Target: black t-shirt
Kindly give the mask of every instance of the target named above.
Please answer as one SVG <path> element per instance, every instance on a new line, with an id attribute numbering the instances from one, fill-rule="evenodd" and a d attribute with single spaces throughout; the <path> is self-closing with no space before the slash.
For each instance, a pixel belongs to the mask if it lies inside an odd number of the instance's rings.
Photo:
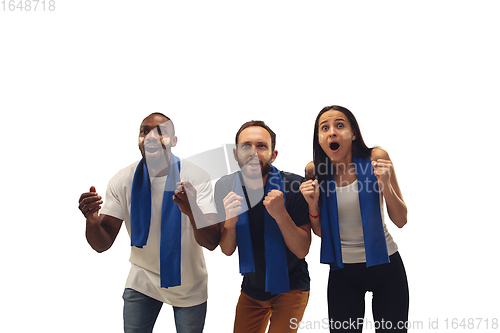
<path id="1" fill-rule="evenodd" d="M 271 299 L 274 296 L 269 292 L 265 292 L 265 282 L 266 270 L 264 242 L 265 210 L 262 197 L 257 204 L 249 209 L 248 213 L 254 260 L 255 272 L 244 276 L 242 284 L 242 290 L 249 296 L 257 300 L 263 301 Z M 286 203 L 286 209 L 291 218 L 297 226 L 304 225 L 310 223 L 308 212 L 308 205 L 300 191 L 300 184 L 306 180 L 304 178 L 295 174 L 280 171 L 283 180 Z M 290 290 L 310 290 L 310 281 L 308 269 L 305 259 L 299 259 L 286 246 Z M 222 177 L 215 185 L 215 200 L 217 208 L 219 221 L 225 221 L 225 212 L 223 200 L 231 190 L 235 179 L 238 173 L 237 172 L 230 175 Z M 254 198 L 256 193 L 244 187 L 247 197 Z M 260 190 L 261 194 L 264 190 Z"/>

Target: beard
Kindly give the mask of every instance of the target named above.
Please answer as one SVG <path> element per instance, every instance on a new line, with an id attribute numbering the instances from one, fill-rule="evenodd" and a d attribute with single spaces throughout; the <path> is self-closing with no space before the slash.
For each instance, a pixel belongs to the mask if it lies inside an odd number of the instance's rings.
<path id="1" fill-rule="evenodd" d="M 245 163 L 239 160 L 238 159 L 238 164 L 240 168 L 242 173 L 249 179 L 261 179 L 265 177 L 270 171 L 271 167 L 271 160 L 265 161 L 264 162 L 260 160 L 259 161 L 260 166 L 260 170 L 254 171 L 248 170 L 250 161 Z"/>
<path id="2" fill-rule="evenodd" d="M 169 166 L 170 158 L 169 150 L 164 147 L 160 147 L 156 153 L 152 153 L 147 151 L 143 144 L 139 144 L 139 148 L 142 156 L 147 167 L 149 172 L 156 170 L 156 173 L 159 173 L 164 170 L 167 170 Z M 156 176 L 155 174 L 150 176 Z"/>

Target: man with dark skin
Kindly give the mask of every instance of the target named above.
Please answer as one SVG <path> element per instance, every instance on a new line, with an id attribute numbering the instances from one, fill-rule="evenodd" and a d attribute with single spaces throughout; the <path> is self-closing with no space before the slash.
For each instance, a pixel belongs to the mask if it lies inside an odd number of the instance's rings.
<path id="1" fill-rule="evenodd" d="M 163 303 L 171 304 L 174 310 L 177 332 L 202 332 L 205 320 L 207 292 L 207 274 L 201 246 L 211 250 L 217 248 L 220 238 L 220 229 L 217 223 L 217 215 L 213 200 L 209 175 L 198 167 L 184 160 L 180 160 L 171 153 L 171 149 L 177 145 L 174 126 L 169 118 L 159 113 L 153 113 L 144 119 L 140 126 L 139 147 L 143 159 L 122 170 L 109 182 L 106 194 L 106 204 L 102 207 L 103 201 L 93 185 L 90 191 L 82 194 L 79 200 L 79 208 L 86 218 L 86 238 L 91 247 L 98 252 L 103 252 L 110 248 L 115 240 L 124 220 L 133 243 L 134 228 L 130 221 L 134 218 L 131 206 L 139 206 L 134 200 L 134 186 L 138 188 L 135 178 L 141 167 L 147 168 L 146 183 L 151 197 L 150 206 L 140 208 L 144 210 L 151 210 L 150 218 L 147 222 L 147 245 L 137 246 L 133 244 L 130 259 L 132 265 L 124 294 L 124 332 L 151 332 Z M 182 274 L 179 273 L 179 283 L 166 287 L 160 285 L 160 245 L 164 245 L 162 226 L 164 222 L 162 206 L 170 205 L 169 200 L 176 204 L 168 207 L 180 210 L 180 243 L 178 253 Z M 166 184 L 169 177 L 174 177 L 175 164 L 179 171 L 175 189 L 170 199 Z"/>

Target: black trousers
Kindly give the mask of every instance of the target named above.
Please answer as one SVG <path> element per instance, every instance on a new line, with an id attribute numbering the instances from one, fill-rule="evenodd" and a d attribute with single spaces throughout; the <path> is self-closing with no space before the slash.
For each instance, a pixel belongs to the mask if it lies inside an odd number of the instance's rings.
<path id="1" fill-rule="evenodd" d="M 375 328 L 377 333 L 388 332 L 407 332 L 405 325 L 408 320 L 409 296 L 407 279 L 405 269 L 399 253 L 397 252 L 390 256 L 390 263 L 373 266 L 367 268 L 365 263 L 345 264 L 343 269 L 330 271 L 328 286 L 328 304 L 330 332 L 362 332 L 365 309 L 365 293 L 369 291 L 373 292 L 372 307 L 374 320 L 371 326 Z"/>

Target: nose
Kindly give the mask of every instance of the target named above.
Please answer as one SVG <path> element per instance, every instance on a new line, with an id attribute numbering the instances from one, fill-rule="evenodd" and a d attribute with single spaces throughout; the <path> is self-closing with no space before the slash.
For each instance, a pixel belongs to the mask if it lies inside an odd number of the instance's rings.
<path id="1" fill-rule="evenodd" d="M 251 146 L 251 148 L 249 152 L 249 154 L 252 158 L 255 157 L 256 153 L 256 148 L 255 146 Z"/>
<path id="2" fill-rule="evenodd" d="M 146 136 L 146 139 L 154 139 L 161 140 L 161 136 L 158 129 L 157 128 L 153 128 Z"/>
<path id="3" fill-rule="evenodd" d="M 335 129 L 332 125 L 332 127 L 330 127 L 328 135 L 331 137 L 333 137 L 337 136 L 336 131 L 335 133 Z"/>

